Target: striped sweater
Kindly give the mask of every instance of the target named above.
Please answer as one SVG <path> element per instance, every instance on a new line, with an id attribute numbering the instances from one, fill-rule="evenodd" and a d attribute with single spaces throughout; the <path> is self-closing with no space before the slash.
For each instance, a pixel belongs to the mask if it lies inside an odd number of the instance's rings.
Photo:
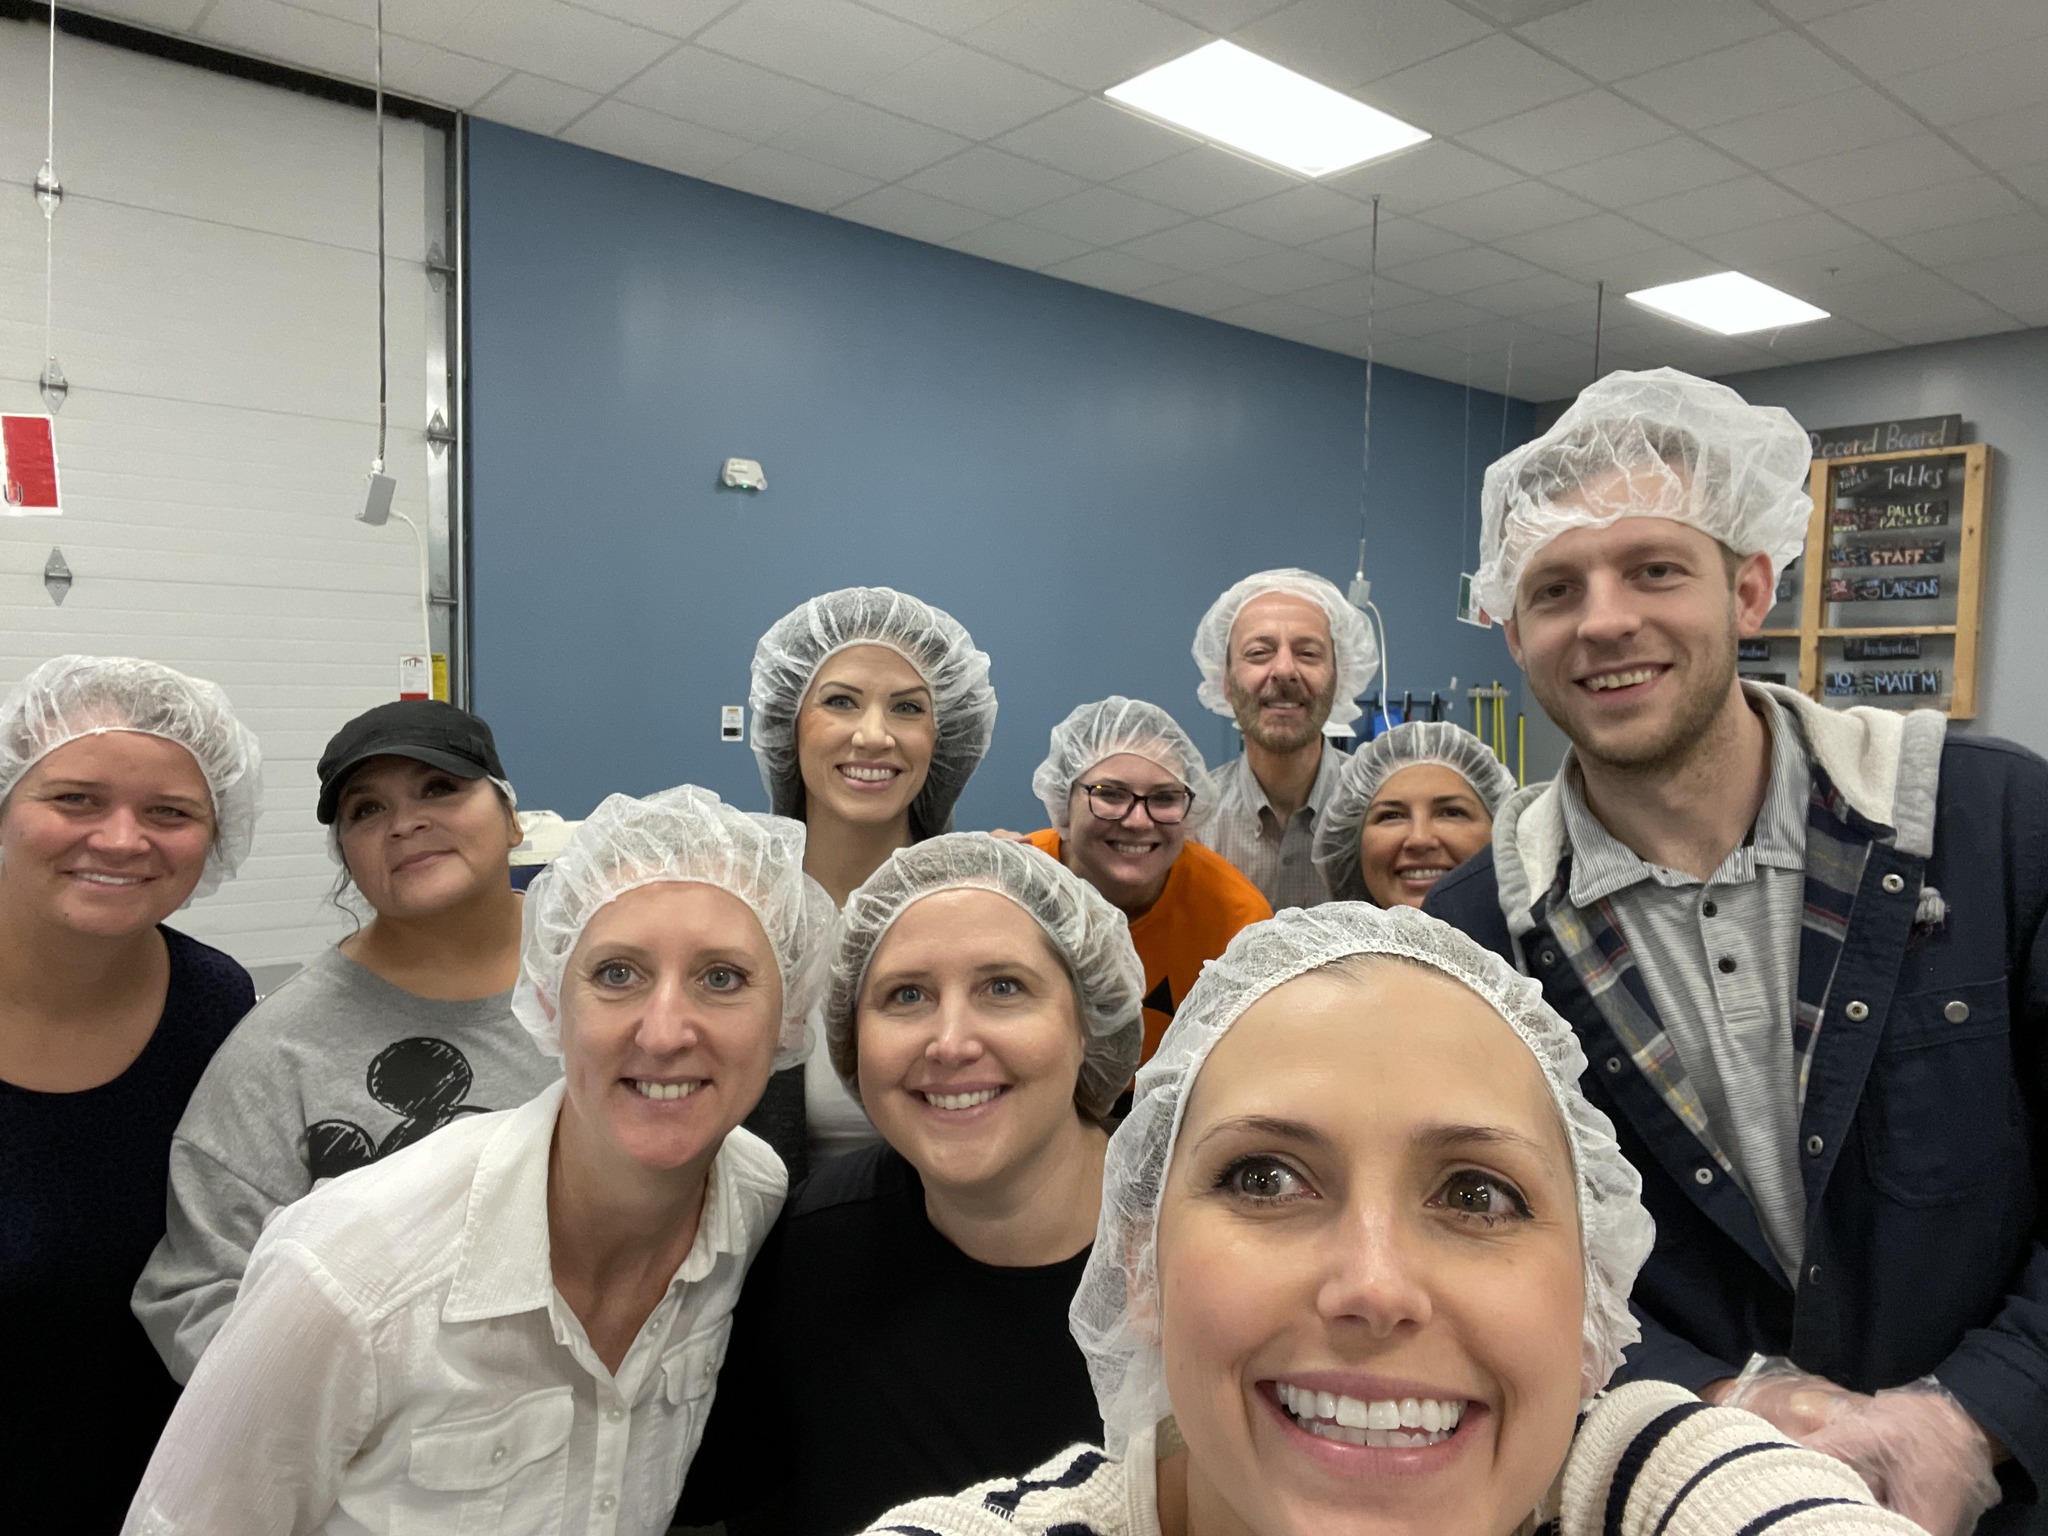
<path id="1" fill-rule="evenodd" d="M 1874 1504 L 1861 1480 L 1843 1462 L 1790 1444 L 1761 1419 L 1737 1410 L 1711 1407 L 1671 1384 L 1645 1381 L 1618 1388 L 1597 1400 L 1578 1430 L 1563 1473 L 1560 1509 L 1542 1530 L 1566 1536 L 1917 1536 L 1919 1526 Z M 1159 1536 L 1153 1438 L 1134 1439 L 1129 1460 L 1121 1462 L 1090 1446 L 1073 1446 L 1021 1478 L 986 1481 L 958 1495 L 917 1500 L 887 1513 L 869 1529 L 870 1536 Z"/>

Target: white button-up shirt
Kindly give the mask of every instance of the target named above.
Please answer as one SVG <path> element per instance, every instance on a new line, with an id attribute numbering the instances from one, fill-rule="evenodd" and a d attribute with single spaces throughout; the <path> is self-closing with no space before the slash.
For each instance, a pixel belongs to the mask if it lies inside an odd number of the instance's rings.
<path id="1" fill-rule="evenodd" d="M 407 1151 L 342 1177 L 285 1210 L 257 1244 L 233 1314 L 200 1363 L 150 1463 L 123 1531 L 141 1536 L 203 1536 L 524 1533 L 655 1536 L 666 1530 L 686 1471 L 702 1435 L 742 1280 L 784 1201 L 787 1174 L 763 1141 L 736 1129 L 715 1156 L 694 1244 L 614 1374 L 605 1368 L 552 1279 L 547 1213 L 547 1162 L 564 1089 L 559 1082 L 522 1108 L 462 1120 Z"/>

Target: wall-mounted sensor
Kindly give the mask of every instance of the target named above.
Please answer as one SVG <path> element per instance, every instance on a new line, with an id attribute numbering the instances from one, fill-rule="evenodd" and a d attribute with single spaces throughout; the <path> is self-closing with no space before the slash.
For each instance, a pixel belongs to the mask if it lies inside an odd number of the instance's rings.
<path id="1" fill-rule="evenodd" d="M 732 457 L 724 462 L 721 478 L 722 484 L 729 487 L 754 491 L 765 490 L 765 475 L 759 462 L 744 458 Z"/>
<path id="2" fill-rule="evenodd" d="M 720 740 L 724 742 L 741 742 L 744 737 L 744 707 L 739 705 L 721 706 Z"/>

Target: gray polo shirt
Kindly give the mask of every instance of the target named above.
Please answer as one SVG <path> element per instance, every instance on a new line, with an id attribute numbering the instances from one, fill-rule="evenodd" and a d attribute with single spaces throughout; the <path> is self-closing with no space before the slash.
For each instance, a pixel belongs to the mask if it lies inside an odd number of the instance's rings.
<path id="1" fill-rule="evenodd" d="M 1559 788 L 1572 861 L 1569 898 L 1581 910 L 1607 898 L 1687 1079 L 1697 1092 L 1709 1125 L 1756 1209 L 1774 1252 L 1790 1277 L 1804 1255 L 1805 1197 L 1797 1147 L 1799 1112 L 1794 1036 L 1805 877 L 1806 813 L 1811 791 L 1809 759 L 1797 723 L 1772 699 L 1746 690 L 1747 699 L 1769 728 L 1773 771 L 1750 837 L 1729 853 L 1709 881 L 1647 863 L 1609 834 L 1585 806 L 1576 768 L 1561 776 Z"/>
<path id="2" fill-rule="evenodd" d="M 1217 797 L 1215 809 L 1196 839 L 1231 861 L 1261 892 L 1276 912 L 1288 907 L 1308 907 L 1332 900 L 1332 892 L 1311 859 L 1316 819 L 1339 782 L 1345 757 L 1325 739 L 1321 761 L 1306 804 L 1282 824 L 1244 754 L 1214 772 L 1211 783 Z"/>

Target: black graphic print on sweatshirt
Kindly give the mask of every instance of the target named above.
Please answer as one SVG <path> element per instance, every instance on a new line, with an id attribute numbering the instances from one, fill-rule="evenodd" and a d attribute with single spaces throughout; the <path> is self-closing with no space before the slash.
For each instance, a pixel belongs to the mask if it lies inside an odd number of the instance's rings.
<path id="1" fill-rule="evenodd" d="M 340 1118 L 318 1121 L 308 1128 L 308 1164 L 315 1180 L 344 1174 L 414 1143 L 462 1116 L 489 1112 L 486 1106 L 463 1104 L 475 1080 L 469 1061 L 456 1046 L 437 1038 L 417 1037 L 397 1041 L 374 1056 L 366 1072 L 366 1088 L 372 1099 L 399 1115 L 399 1124 L 379 1140 L 354 1122 Z"/>

